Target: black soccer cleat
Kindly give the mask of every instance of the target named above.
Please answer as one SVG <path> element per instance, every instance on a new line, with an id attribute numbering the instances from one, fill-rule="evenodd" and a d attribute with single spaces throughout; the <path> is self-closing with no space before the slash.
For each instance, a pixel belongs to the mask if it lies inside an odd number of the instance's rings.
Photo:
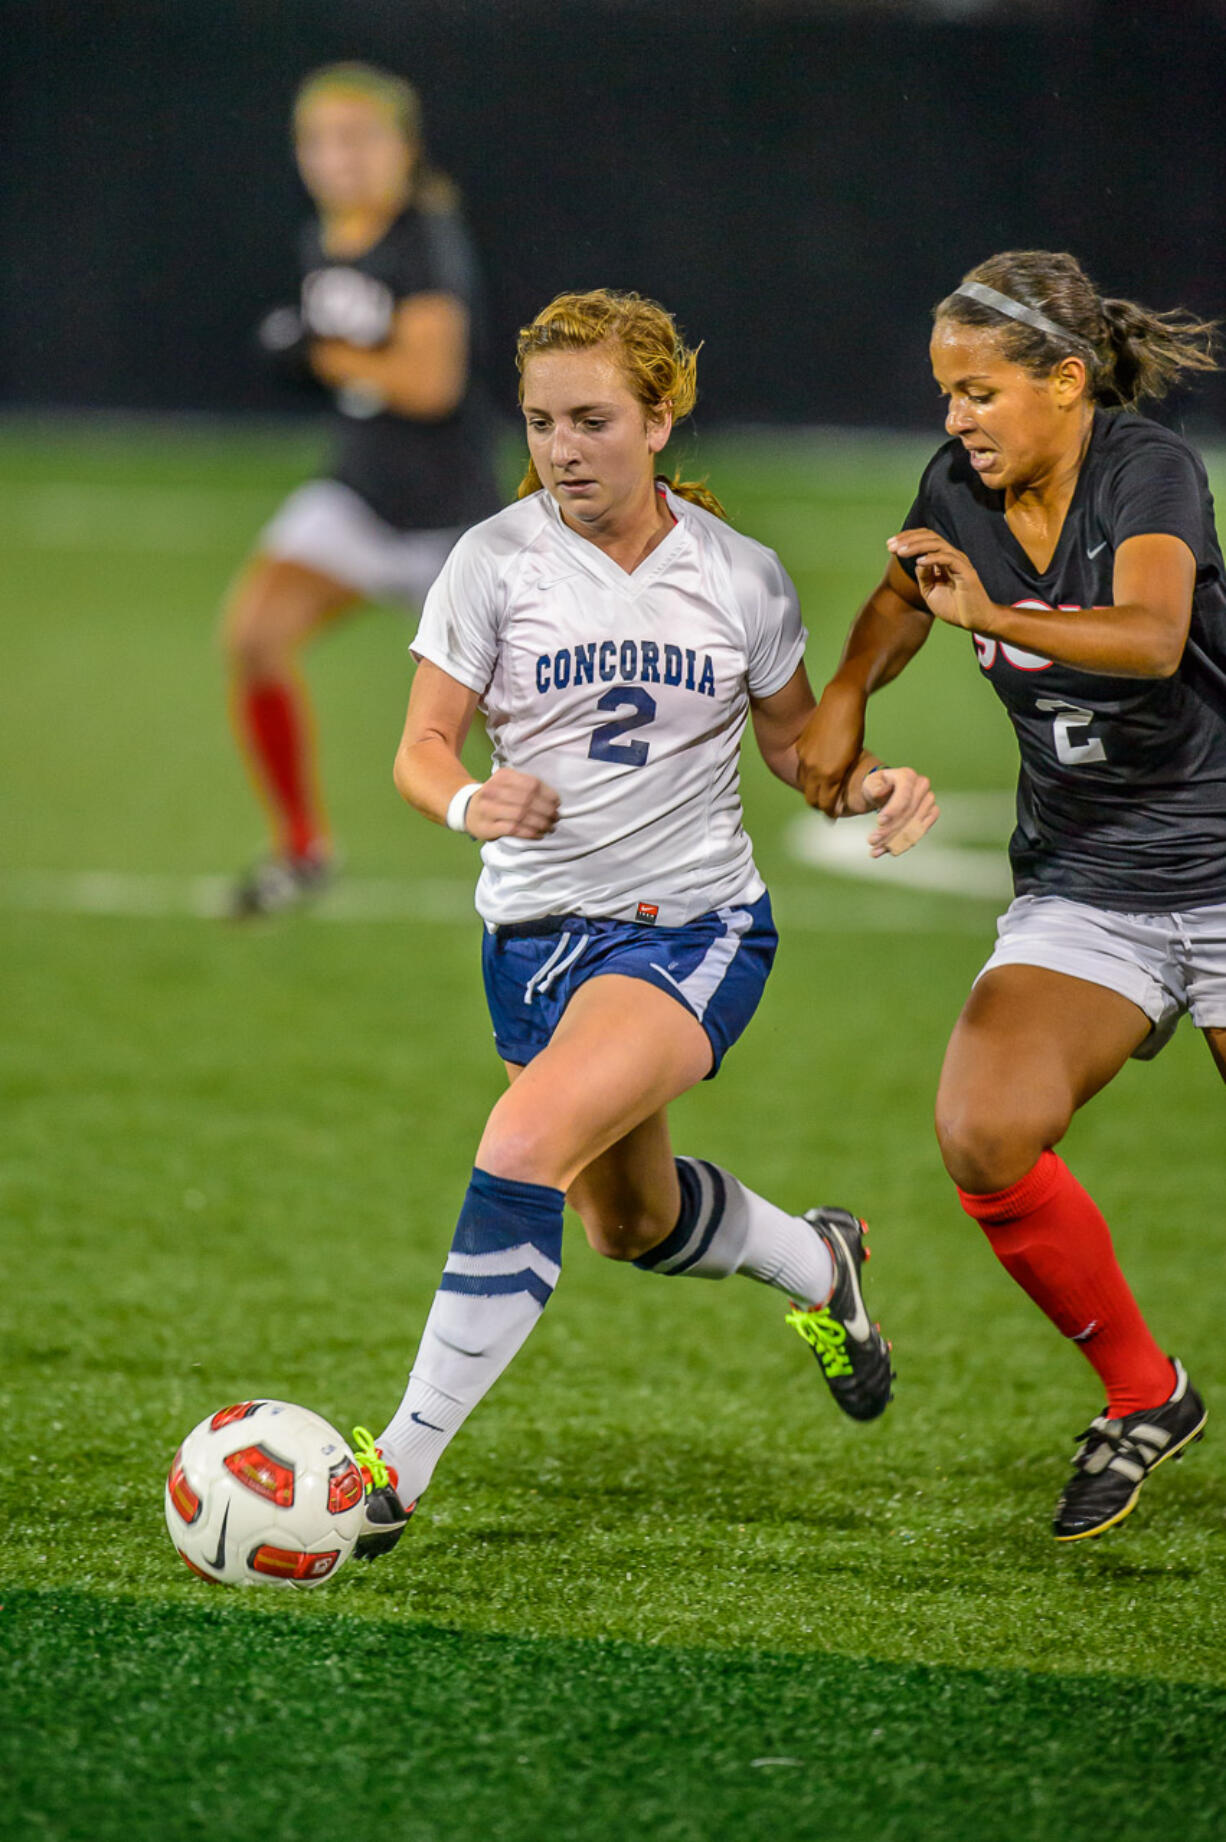
<path id="1" fill-rule="evenodd" d="M 1057 1502 L 1053 1525 L 1056 1540 L 1069 1542 L 1098 1536 L 1127 1517 L 1135 1507 L 1143 1484 L 1156 1467 L 1202 1437 L 1207 1416 L 1203 1401 L 1191 1384 L 1181 1364 L 1171 1357 L 1177 1380 L 1169 1400 L 1155 1408 L 1142 1410 L 1114 1419 L 1102 1413 L 1080 1436 L 1083 1442 L 1072 1461 L 1075 1474 Z"/>
<path id="2" fill-rule="evenodd" d="M 812 1347 L 824 1378 L 841 1411 L 859 1421 L 873 1420 L 884 1412 L 892 1397 L 891 1347 L 878 1326 L 870 1322 L 861 1290 L 860 1271 L 869 1254 L 865 1240 L 866 1224 L 847 1210 L 827 1207 L 808 1210 L 804 1217 L 830 1246 L 836 1279 L 831 1296 L 820 1308 L 795 1305 L 785 1320 Z"/>
<path id="3" fill-rule="evenodd" d="M 396 1487 L 398 1480 L 396 1470 L 388 1465 L 368 1429 L 355 1426 L 352 1443 L 354 1453 L 365 1487 L 365 1511 L 362 1531 L 353 1547 L 354 1558 L 370 1561 L 388 1555 L 399 1541 L 409 1518 L 416 1508 L 416 1501 L 406 1508 L 401 1503 Z"/>
<path id="4" fill-rule="evenodd" d="M 322 853 L 310 852 L 302 856 L 274 855 L 258 861 L 238 880 L 231 894 L 227 909 L 230 920 L 245 920 L 282 914 L 302 907 L 322 893 L 331 881 L 333 872 L 331 859 Z"/>

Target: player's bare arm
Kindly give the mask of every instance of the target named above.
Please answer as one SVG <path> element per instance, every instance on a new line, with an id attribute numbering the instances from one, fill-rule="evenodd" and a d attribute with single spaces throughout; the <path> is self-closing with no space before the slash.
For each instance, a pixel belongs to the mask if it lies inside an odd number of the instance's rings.
<path id="1" fill-rule="evenodd" d="M 1170 677 L 1177 669 L 1187 640 L 1196 576 L 1196 560 L 1181 538 L 1160 534 L 1136 536 L 1125 541 L 1115 555 L 1112 606 L 1072 610 L 1030 610 L 993 604 L 968 557 L 934 531 L 920 528 L 903 532 L 887 541 L 892 555 L 915 562 L 920 590 L 931 613 L 948 624 L 1022 647 L 1058 662 L 1091 672 L 1145 678 Z"/>
<path id="2" fill-rule="evenodd" d="M 799 786 L 807 802 L 834 818 L 845 812 L 850 777 L 864 760 L 864 715 L 869 694 L 896 678 L 923 645 L 933 621 L 913 580 L 893 558 L 882 581 L 869 597 L 851 627 L 840 663 L 798 739 Z"/>
<path id="3" fill-rule="evenodd" d="M 318 339 L 311 342 L 310 363 L 319 379 L 332 388 L 358 383 L 377 391 L 388 408 L 413 420 L 438 421 L 456 409 L 466 389 L 469 340 L 469 313 L 457 296 L 441 292 L 417 294 L 399 303 L 386 344 L 370 349 L 339 339 Z"/>
<path id="4" fill-rule="evenodd" d="M 874 754 L 862 750 L 848 775 L 838 817 L 877 811 L 880 819 L 869 839 L 870 855 L 899 854 L 919 841 L 940 814 L 927 779 L 909 767 L 887 769 Z M 773 773 L 789 786 L 798 787 L 800 767 L 796 744 L 815 708 L 807 673 L 802 663 L 782 690 L 769 696 L 750 700 L 753 726 L 760 752 Z"/>
<path id="5" fill-rule="evenodd" d="M 404 730 L 394 765 L 394 782 L 405 801 L 439 824 L 445 824 L 454 796 L 473 781 L 460 756 L 479 703 L 479 695 L 426 659 L 417 667 Z M 553 829 L 558 817 L 558 795 L 537 777 L 503 766 L 475 790 L 464 814 L 464 829 L 482 842 L 502 837 L 540 838 Z"/>
<path id="6" fill-rule="evenodd" d="M 773 774 L 790 787 L 797 788 L 799 768 L 796 746 L 799 736 L 816 706 L 806 668 L 802 662 L 784 687 L 768 696 L 749 700 L 755 740 L 763 759 Z"/>

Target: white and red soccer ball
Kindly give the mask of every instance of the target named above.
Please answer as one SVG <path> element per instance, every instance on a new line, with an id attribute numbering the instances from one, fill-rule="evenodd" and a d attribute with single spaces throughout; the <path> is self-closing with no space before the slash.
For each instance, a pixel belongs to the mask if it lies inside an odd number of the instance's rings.
<path id="1" fill-rule="evenodd" d="M 334 1577 L 353 1549 L 363 1524 L 364 1483 L 354 1455 L 340 1434 L 322 1417 L 299 1405 L 275 1400 L 252 1400 L 221 1409 L 200 1422 L 184 1439 L 172 1463 L 164 1494 L 165 1517 L 172 1542 L 187 1566 L 209 1582 L 313 1588 Z"/>

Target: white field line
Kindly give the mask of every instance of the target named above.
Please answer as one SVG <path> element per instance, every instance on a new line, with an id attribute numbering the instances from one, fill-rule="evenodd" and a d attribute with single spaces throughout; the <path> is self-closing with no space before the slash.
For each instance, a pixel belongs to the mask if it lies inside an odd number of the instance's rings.
<path id="1" fill-rule="evenodd" d="M 0 871 L 0 910 L 126 918 L 184 918 L 217 919 L 225 916 L 235 879 L 218 875 L 179 875 L 98 870 L 69 872 Z M 305 911 L 312 919 L 328 922 L 403 920 L 447 924 L 474 919 L 473 883 L 440 879 L 407 880 L 344 878 Z"/>
<path id="2" fill-rule="evenodd" d="M 182 876 L 106 871 L 73 872 L 0 871 L 0 912 L 124 919 L 225 921 L 233 878 L 213 875 Z M 321 898 L 290 918 L 261 922 L 257 926 L 376 923 L 477 927 L 472 883 L 349 878 L 341 880 Z M 851 917 L 837 892 L 826 886 L 774 883 L 777 902 L 788 901 L 787 933 L 838 934 L 849 931 L 895 933 L 910 923 L 896 908 L 878 914 L 858 908 Z M 983 933 L 985 924 L 973 908 L 917 917 L 914 925 L 956 932 Z"/>
<path id="3" fill-rule="evenodd" d="M 898 858 L 871 858 L 865 842 L 875 820 L 871 817 L 845 819 L 832 823 L 813 811 L 797 814 L 784 830 L 785 847 L 793 860 L 838 876 L 914 891 L 1007 901 L 1012 889 L 1006 846 L 1015 816 L 1014 794 L 1002 792 L 942 794 L 939 798 L 941 815 L 932 831 L 916 846 Z"/>
<path id="4" fill-rule="evenodd" d="M 844 820 L 833 826 L 815 813 L 799 813 L 784 830 L 785 845 L 794 862 L 837 876 L 908 893 L 1008 900 L 1009 880 L 1003 846 L 1012 816 L 1012 794 L 946 795 L 937 829 L 902 858 L 870 859 L 865 842 L 872 820 Z M 215 920 L 225 916 L 234 879 L 220 875 L 182 875 L 101 870 L 77 871 L 0 870 L 0 912 L 154 919 L 189 918 Z M 343 877 L 302 915 L 307 921 L 327 923 L 410 922 L 451 926 L 475 921 L 474 879 Z M 877 916 L 858 911 L 850 923 L 839 896 L 814 884 L 788 883 L 789 931 L 836 933 L 853 924 L 858 929 L 895 931 L 901 923 L 896 908 Z M 991 852 L 966 847 L 970 839 L 996 842 Z M 966 923 L 978 931 L 983 923 L 968 913 Z"/>

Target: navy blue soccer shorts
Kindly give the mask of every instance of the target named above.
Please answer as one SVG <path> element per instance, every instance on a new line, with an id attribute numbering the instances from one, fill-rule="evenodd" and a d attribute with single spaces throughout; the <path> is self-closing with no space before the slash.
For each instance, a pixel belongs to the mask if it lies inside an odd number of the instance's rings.
<path id="1" fill-rule="evenodd" d="M 508 1063 L 527 1064 L 547 1046 L 572 995 L 586 980 L 609 973 L 640 979 L 666 992 L 695 1016 L 710 1039 L 714 1060 L 708 1079 L 717 1073 L 726 1052 L 744 1031 L 762 996 L 778 943 L 767 893 L 754 903 L 706 913 L 680 928 L 662 929 L 646 925 L 572 915 L 504 925 L 484 935 L 483 972 L 497 1051 Z"/>

